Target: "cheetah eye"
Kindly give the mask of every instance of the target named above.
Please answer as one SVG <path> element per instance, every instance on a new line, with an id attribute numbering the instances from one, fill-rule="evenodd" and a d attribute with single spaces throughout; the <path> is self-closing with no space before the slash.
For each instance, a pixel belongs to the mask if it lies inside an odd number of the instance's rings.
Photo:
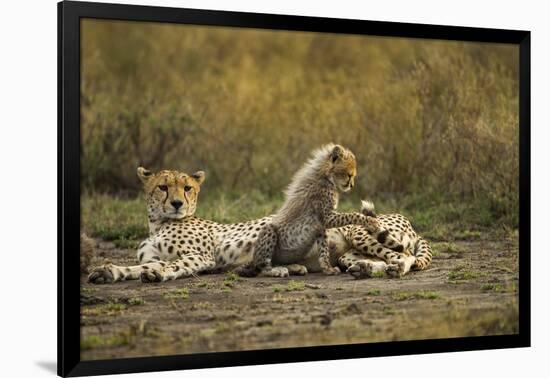
<path id="1" fill-rule="evenodd" d="M 187 185 L 185 186 L 184 187 L 184 191 L 189 192 L 192 188 L 191 186 Z"/>
<path id="2" fill-rule="evenodd" d="M 167 185 L 159 185 L 158 188 L 162 191 L 167 192 L 168 190 L 168 189 Z"/>

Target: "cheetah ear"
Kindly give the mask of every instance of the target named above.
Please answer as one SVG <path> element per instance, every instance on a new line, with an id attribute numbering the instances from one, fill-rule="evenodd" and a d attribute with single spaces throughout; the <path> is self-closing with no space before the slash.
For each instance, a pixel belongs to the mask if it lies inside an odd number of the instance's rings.
<path id="1" fill-rule="evenodd" d="M 190 176 L 192 177 L 196 180 L 199 185 L 201 185 L 203 182 L 205 178 L 205 172 L 203 171 L 198 171 L 194 173 Z"/>
<path id="2" fill-rule="evenodd" d="M 144 168 L 145 167 L 138 167 L 137 170 L 137 174 L 140 179 L 144 184 L 149 181 L 149 179 L 153 176 L 153 172 Z"/>
<path id="3" fill-rule="evenodd" d="M 337 161 L 338 159 L 343 157 L 344 153 L 344 151 L 342 147 L 338 145 L 335 145 L 331 153 L 330 158 L 333 163 Z"/>

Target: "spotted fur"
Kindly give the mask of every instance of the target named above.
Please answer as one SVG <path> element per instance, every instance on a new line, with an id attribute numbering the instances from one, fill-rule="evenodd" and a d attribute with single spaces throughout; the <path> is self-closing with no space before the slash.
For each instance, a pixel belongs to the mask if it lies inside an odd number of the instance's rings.
<path id="1" fill-rule="evenodd" d="M 322 271 L 326 274 L 337 274 L 341 271 L 330 263 L 330 253 L 327 241 L 327 229 L 359 224 L 363 233 L 371 235 L 379 243 L 386 248 L 403 252 L 404 246 L 389 234 L 389 231 L 381 227 L 376 218 L 359 213 L 341 213 L 336 211 L 340 192 L 347 192 L 353 187 L 356 174 L 356 159 L 351 151 L 339 145 L 329 144 L 313 152 L 311 158 L 294 176 L 285 193 L 285 203 L 273 217 L 273 221 L 262 229 L 251 263 L 238 269 L 239 275 L 252 276 L 259 274 L 274 276 L 288 276 L 288 272 L 280 268 L 274 269 L 272 265 L 282 265 L 298 263 L 308 256 L 312 249 L 319 251 L 319 263 Z"/>
<path id="2" fill-rule="evenodd" d="M 261 230 L 272 223 L 273 215 L 247 222 L 232 224 L 222 224 L 194 217 L 201 184 L 205 178 L 203 173 L 189 175 L 175 171 L 161 171 L 155 174 L 140 167 L 137 172 L 144 185 L 151 236 L 139 244 L 137 251 L 138 266 L 118 266 L 110 263 L 94 268 L 89 276 L 89 281 L 96 284 L 138 279 L 144 282 L 160 282 L 193 275 L 205 271 L 230 269 L 251 262 L 254 248 Z M 408 220 L 398 214 L 379 216 L 378 220 L 392 235 L 406 246 L 406 255 L 415 255 L 414 259 L 401 260 L 399 254 L 384 247 L 361 226 L 357 225 L 327 229 L 326 247 L 315 243 L 300 262 L 272 268 L 282 274 L 288 273 L 299 275 L 322 271 L 319 257 L 323 248 L 328 248 L 330 266 L 338 266 L 358 278 L 369 277 L 373 272 L 383 271 L 392 276 L 405 275 L 409 269 L 425 269 L 431 261 L 431 252 L 427 243 L 415 234 Z M 363 203 L 362 213 L 371 216 L 375 215 L 372 204 Z M 185 203 L 176 210 L 169 202 L 178 199 Z M 193 193 L 184 194 L 186 185 L 193 187 Z M 168 186 L 167 191 L 158 186 Z"/>
<path id="3" fill-rule="evenodd" d="M 396 253 L 380 244 L 359 226 L 348 226 L 337 229 L 328 230 L 328 238 L 332 249 L 331 258 L 343 269 L 357 278 L 366 278 L 376 273 L 383 272 L 395 277 L 402 276 L 412 270 L 424 270 L 430 265 L 432 258 L 431 248 L 426 240 L 417 235 L 408 219 L 400 214 L 383 214 L 376 217 L 382 228 L 388 230 L 392 236 L 398 240 L 405 248 L 404 253 Z M 362 213 L 367 214 L 374 214 L 374 206 L 369 202 L 363 202 Z"/>
<path id="4" fill-rule="evenodd" d="M 107 283 L 135 279 L 139 279 L 143 282 L 156 282 L 176 279 L 215 269 L 228 269 L 250 261 L 256 241 L 262 227 L 271 221 L 271 216 L 246 222 L 231 224 L 222 224 L 194 217 L 200 188 L 205 176 L 202 170 L 191 175 L 175 171 L 165 170 L 155 173 L 140 167 L 137 173 L 143 184 L 146 197 L 150 236 L 140 244 L 137 250 L 137 260 L 139 265 L 125 267 L 108 264 L 95 268 L 89 276 L 89 281 L 95 283 Z"/>

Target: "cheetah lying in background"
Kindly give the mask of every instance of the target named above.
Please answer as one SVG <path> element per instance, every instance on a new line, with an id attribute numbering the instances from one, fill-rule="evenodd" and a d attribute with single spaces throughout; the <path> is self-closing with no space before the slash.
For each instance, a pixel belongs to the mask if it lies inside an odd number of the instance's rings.
<path id="1" fill-rule="evenodd" d="M 185 277 L 219 268 L 230 269 L 250 262 L 257 237 L 262 228 L 272 220 L 271 216 L 247 222 L 232 224 L 222 224 L 194 217 L 200 186 L 204 180 L 204 173 L 200 171 L 190 175 L 176 171 L 166 170 L 154 173 L 140 167 L 137 173 L 143 184 L 146 196 L 150 236 L 139 245 L 137 252 L 138 266 L 118 266 L 110 263 L 94 268 L 88 278 L 90 282 L 98 284 L 137 279 L 143 282 L 160 282 Z M 384 271 L 393 276 L 405 275 L 410 269 L 425 269 L 432 259 L 428 244 L 416 235 L 407 220 L 399 215 L 382 216 L 378 219 L 392 234 L 396 234 L 406 247 L 404 255 L 397 253 L 382 246 L 360 226 L 348 226 L 327 231 L 331 263 L 347 270 L 357 278 L 367 277 L 376 272 Z M 291 264 L 286 266 L 288 273 L 301 275 L 311 272 L 321 271 L 318 250 L 313 249 L 300 264 Z M 364 206 L 363 212 L 372 216 L 372 207 Z"/>
<path id="2" fill-rule="evenodd" d="M 416 234 L 409 220 L 401 214 L 391 214 L 375 215 L 372 202 L 362 201 L 362 210 L 363 214 L 376 217 L 381 227 L 388 230 L 390 234 L 402 243 L 405 249 L 403 254 L 398 254 L 386 248 L 379 243 L 359 226 L 354 225 L 331 229 L 327 230 L 327 237 L 330 253 L 331 262 L 336 264 L 356 278 L 366 278 L 379 273 L 386 273 L 391 276 L 396 277 L 402 276 L 412 270 L 424 270 L 430 265 L 432 258 L 431 248 L 427 241 Z"/>

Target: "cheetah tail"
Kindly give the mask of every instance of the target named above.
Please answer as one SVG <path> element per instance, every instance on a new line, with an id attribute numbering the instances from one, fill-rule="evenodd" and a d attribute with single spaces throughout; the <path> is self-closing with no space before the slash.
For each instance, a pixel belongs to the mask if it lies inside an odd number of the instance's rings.
<path id="1" fill-rule="evenodd" d="M 375 217 L 376 217 L 375 208 L 373 202 L 366 200 L 362 200 L 361 203 L 361 213 L 366 216 Z"/>
<path id="2" fill-rule="evenodd" d="M 432 253 L 431 248 L 428 242 L 424 238 L 419 237 L 415 245 L 414 252 L 416 258 L 416 262 L 414 264 L 410 269 L 417 270 L 425 270 L 430 264 L 432 260 Z"/>

